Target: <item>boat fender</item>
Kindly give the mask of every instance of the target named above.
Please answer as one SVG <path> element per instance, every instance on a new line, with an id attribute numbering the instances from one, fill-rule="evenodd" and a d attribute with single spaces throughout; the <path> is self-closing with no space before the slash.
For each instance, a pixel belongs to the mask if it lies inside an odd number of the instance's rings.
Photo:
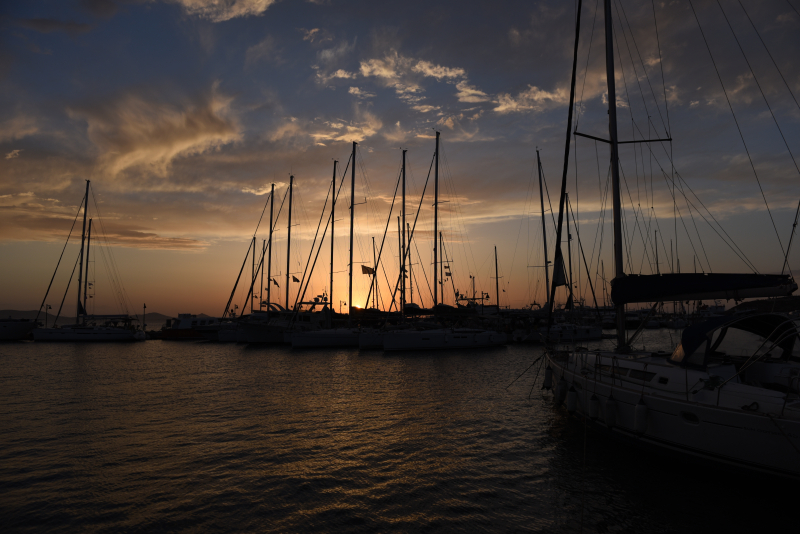
<path id="1" fill-rule="evenodd" d="M 616 424 L 617 409 L 615 401 L 612 394 L 605 402 L 605 422 L 608 428 L 613 428 Z"/>
<path id="2" fill-rule="evenodd" d="M 577 408 L 577 392 L 574 386 L 570 386 L 570 387 L 566 396 L 566 403 L 567 409 L 570 414 L 574 414 Z"/>
<path id="3" fill-rule="evenodd" d="M 563 376 L 562 376 L 557 384 L 555 389 L 554 400 L 557 407 L 563 404 L 566 397 L 567 391 L 567 383 Z"/>
<path id="4" fill-rule="evenodd" d="M 599 414 L 600 404 L 599 400 L 596 395 L 593 394 L 589 402 L 589 416 L 592 420 L 596 420 Z"/>
<path id="5" fill-rule="evenodd" d="M 546 367 L 544 381 L 542 388 L 542 389 L 549 390 L 552 388 L 552 376 L 553 372 L 551 367 L 549 365 Z"/>
<path id="6" fill-rule="evenodd" d="M 638 434 L 644 434 L 647 428 L 647 414 L 648 410 L 647 406 L 644 402 L 643 397 L 640 397 L 639 401 L 635 407 L 634 416 L 634 432 Z"/>

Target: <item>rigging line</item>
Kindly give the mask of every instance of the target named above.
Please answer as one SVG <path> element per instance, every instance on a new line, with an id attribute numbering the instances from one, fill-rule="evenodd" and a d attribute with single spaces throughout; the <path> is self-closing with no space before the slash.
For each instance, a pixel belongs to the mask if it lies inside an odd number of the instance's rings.
<path id="1" fill-rule="evenodd" d="M 71 228 L 68 234 L 67 239 L 62 250 L 58 261 L 52 277 L 47 289 L 41 305 L 34 320 L 35 324 L 38 320 L 38 318 L 42 309 L 45 305 L 46 300 L 53 283 L 55 277 L 59 267 L 71 235 L 73 231 L 85 199 L 82 198 L 77 212 Z"/>
<path id="2" fill-rule="evenodd" d="M 776 125 L 798 173 L 800 175 L 800 168 L 790 148 L 783 132 L 767 99 L 762 88 L 746 55 L 737 36 L 734 31 L 726 14 L 719 1 L 717 0 L 717 3 L 721 10 L 726 21 L 749 68 L 755 82 L 765 102 Z"/>
<path id="3" fill-rule="evenodd" d="M 433 291 L 431 290 L 431 286 L 427 276 L 425 268 L 421 269 L 423 273 L 425 281 L 432 299 L 433 299 Z M 417 243 L 414 240 L 414 246 L 417 252 L 417 253 L 421 263 L 423 261 L 422 260 L 420 252 L 419 252 Z M 418 285 L 418 292 L 421 296 L 421 292 L 419 288 L 419 282 Z M 412 230 L 412 236 L 413 234 L 413 228 Z"/>
<path id="4" fill-rule="evenodd" d="M 674 195 L 673 190 L 669 188 L 670 182 L 673 188 L 677 187 L 673 176 L 677 176 L 679 180 L 692 194 L 727 238 L 723 237 L 694 204 L 683 194 L 698 213 L 732 251 L 750 268 L 757 273 L 758 271 L 735 242 L 694 191 L 685 179 L 674 168 L 674 164 L 670 154 L 662 144 L 666 156 L 670 162 L 673 175 L 668 175 L 661 164 L 658 158 L 653 151 L 650 143 L 646 143 L 650 154 L 655 160 L 663 176 L 667 182 L 668 188 L 673 196 L 673 208 L 675 211 L 676 203 L 676 198 Z M 637 123 L 637 129 L 641 135 L 643 134 Z M 660 225 L 659 228 L 659 232 L 661 232 Z"/>
<path id="5" fill-rule="evenodd" d="M 257 232 L 262 220 L 265 213 L 266 208 L 272 196 L 272 192 L 270 190 L 270 192 L 264 206 L 263 210 L 253 234 L 253 236 L 256 236 Z"/>
<path id="6" fill-rule="evenodd" d="M 689 214 L 692 220 L 693 225 L 699 241 L 701 250 L 702 250 L 709 268 L 709 272 L 713 272 L 705 247 L 703 245 L 701 236 L 694 217 L 693 212 L 687 200 L 686 201 L 686 196 L 682 188 L 680 186 L 680 191 L 686 203 Z M 702 270 L 702 263 L 701 268 Z"/>
<path id="7" fill-rule="evenodd" d="M 729 107 L 733 116 L 737 129 L 746 151 L 750 163 L 763 198 L 771 221 L 781 248 L 781 252 L 785 255 L 785 251 L 773 217 L 770 209 L 753 161 L 743 135 L 741 128 L 737 119 L 720 74 L 713 56 L 693 4 L 692 0 L 688 0 L 699 29 L 708 52 L 711 58 L 716 73 L 721 85 Z"/>
<path id="8" fill-rule="evenodd" d="M 584 78 L 582 86 L 581 93 L 576 111 L 575 127 L 575 131 L 577 131 L 582 109 L 582 105 L 586 82 L 588 77 L 588 68 L 590 60 L 593 41 L 593 36 L 598 10 L 599 0 L 596 0 L 596 2 L 593 19 L 592 27 L 589 39 L 589 44 L 586 63 L 584 71 Z"/>
<path id="9" fill-rule="evenodd" d="M 234 298 L 241 276 L 246 265 L 250 250 L 253 246 L 253 240 L 248 240 L 249 242 L 247 253 L 244 259 L 232 291 L 223 313 L 220 317 L 221 319 L 226 317 L 230 310 L 230 306 Z M 288 186 L 287 188 L 280 206 L 277 215 L 273 224 L 273 232 L 276 225 L 288 194 Z"/>
<path id="10" fill-rule="evenodd" d="M 106 264 L 109 271 L 109 275 L 111 284 L 122 312 L 129 314 L 128 304 L 133 305 L 129 299 L 122 283 L 122 278 L 118 267 L 115 260 L 104 224 L 104 220 L 100 212 L 93 189 L 91 186 L 92 199 L 97 213 L 97 218 L 100 225 L 101 239 L 105 244 L 108 249 L 108 261 Z M 101 252 L 101 256 L 106 262 L 104 247 L 100 247 Z"/>
<path id="11" fill-rule="evenodd" d="M 666 130 L 666 125 L 664 118 L 658 105 L 658 100 L 656 96 L 640 51 L 630 23 L 621 0 L 615 1 L 615 6 L 618 10 L 618 17 L 619 15 L 619 10 L 621 10 L 629 31 L 643 71 L 658 111 L 663 125 Z M 631 53 L 631 62 L 634 68 L 636 72 L 635 64 Z M 625 37 L 626 43 L 630 55 L 630 49 L 627 43 L 627 37 Z M 644 101 L 644 91 L 642 91 L 642 97 Z M 623 26 L 622 23 L 620 18 L 620 25 Z M 667 135 L 669 138 L 669 134 L 667 131 Z M 638 81 L 638 74 L 637 76 L 637 83 Z M 640 86 L 641 91 L 641 83 Z"/>
<path id="12" fill-rule="evenodd" d="M 381 259 L 383 248 L 385 243 L 389 225 L 391 221 L 394 207 L 402 176 L 402 171 L 399 171 L 396 183 L 396 187 L 394 193 L 381 243 L 377 257 L 376 263 L 374 267 L 376 272 L 372 275 L 376 276 L 378 265 L 381 265 Z M 364 309 L 368 308 L 369 301 L 372 294 L 372 283 L 367 295 L 366 303 Z M 386 275 L 384 266 L 384 273 L 386 277 L 387 287 L 391 288 L 388 278 Z"/>
<path id="13" fill-rule="evenodd" d="M 789 5 L 798 15 L 800 18 L 800 13 L 794 6 L 789 0 L 786 0 L 787 4 L 789 4 Z"/>
<path id="14" fill-rule="evenodd" d="M 587 270 L 587 276 L 588 282 L 590 286 L 595 308 L 598 312 L 599 317 L 599 310 L 597 310 L 598 306 L 594 288 L 592 284 L 584 252 L 582 247 L 582 243 L 580 237 L 579 231 L 576 227 L 576 233 L 578 240 L 579 247 L 583 261 L 585 269 Z M 572 215 L 574 222 L 575 220 L 575 215 L 572 209 L 571 203 L 568 203 L 567 207 Z"/>
<path id="15" fill-rule="evenodd" d="M 468 248 L 472 258 L 473 268 L 477 266 L 470 240 L 464 236 L 468 235 L 466 229 L 466 224 L 464 221 L 463 210 L 455 189 L 449 164 L 449 159 L 444 148 L 444 143 L 440 143 L 440 149 L 445 166 L 446 174 L 446 178 L 445 183 L 447 188 L 449 186 L 452 192 L 452 198 L 460 228 L 458 230 L 462 243 L 466 241 L 467 247 L 462 246 L 462 252 L 464 255 L 466 267 L 469 271 L 469 258 L 467 258 L 465 249 Z M 482 291 L 482 287 L 479 281 L 479 287 Z"/>
<path id="16" fill-rule="evenodd" d="M 78 256 L 74 265 L 73 270 L 70 277 L 63 297 L 53 324 L 54 328 L 60 316 L 66 296 L 68 294 L 72 279 L 73 279 L 75 270 L 80 260 L 80 256 Z M 77 322 L 77 316 L 76 319 Z"/>
<path id="17" fill-rule="evenodd" d="M 766 44 L 743 5 L 740 0 L 737 0 L 758 37 L 765 49 L 777 71 L 798 108 L 800 109 L 800 104 L 794 94 L 794 93 L 789 85 Z M 797 16 L 800 16 L 799 12 Z"/>
<path id="18" fill-rule="evenodd" d="M 308 273 L 308 283 L 306 283 L 306 291 L 310 282 L 313 271 L 309 274 L 308 271 L 308 266 L 311 260 L 311 255 L 316 245 L 317 239 L 326 208 L 329 200 L 335 192 L 333 190 L 335 186 L 332 182 L 328 187 L 326 194 L 326 198 L 323 206 L 317 228 L 310 249 L 308 258 L 300 283 L 301 289 L 306 279 L 307 272 Z M 302 298 L 298 291 L 294 304 L 294 308 L 297 309 L 298 302 L 302 302 Z M 324 239 L 324 234 L 320 242 L 320 247 L 322 246 Z M 252 292 L 252 287 L 255 282 L 255 277 L 251 286 L 251 290 Z M 305 295 L 305 289 L 302 294 Z"/>
<path id="19" fill-rule="evenodd" d="M 418 206 L 409 238 L 409 242 L 413 239 L 418 219 L 420 214 L 425 192 L 429 181 L 434 162 L 436 161 L 436 153 L 432 158 L 428 173 L 422 192 Z M 401 280 L 403 280 L 401 277 L 403 273 L 399 274 L 397 283 L 393 292 L 392 293 L 392 300 L 395 300 L 396 293 L 399 287 Z M 427 283 L 427 275 L 425 274 L 425 270 L 423 267 L 423 272 Z M 421 263 L 422 261 L 421 255 L 417 252 Z M 431 291 L 431 295 L 433 299 L 433 294 Z M 406 254 L 410 254 L 408 250 Z M 428 284 L 429 290 L 430 288 L 430 284 Z"/>
<path id="20" fill-rule="evenodd" d="M 651 0 L 653 11 L 653 17 L 659 57 L 659 63 L 661 72 L 663 93 L 664 95 L 665 109 L 667 120 L 667 125 L 668 129 L 667 133 L 667 137 L 671 137 L 671 128 L 667 95 L 666 90 L 662 56 L 661 52 L 659 32 L 658 31 L 655 7 L 655 0 Z"/>
<path id="21" fill-rule="evenodd" d="M 533 169 L 531 169 L 525 201 L 523 208 L 523 212 L 520 218 L 520 224 L 512 258 L 511 266 L 511 271 L 508 278 L 510 278 L 512 273 L 521 234 L 522 227 L 526 220 L 528 212 L 529 199 L 532 195 L 533 174 Z M 528 234 L 527 244 L 529 243 L 530 239 Z M 527 264 L 527 258 L 526 259 Z"/>

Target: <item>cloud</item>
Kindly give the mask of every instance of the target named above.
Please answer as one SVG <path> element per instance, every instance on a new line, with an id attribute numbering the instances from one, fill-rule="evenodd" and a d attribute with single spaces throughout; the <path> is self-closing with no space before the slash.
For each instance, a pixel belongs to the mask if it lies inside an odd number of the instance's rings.
<path id="1" fill-rule="evenodd" d="M 178 105 L 159 101 L 155 98 L 132 93 L 102 102 L 67 110 L 72 118 L 86 121 L 89 139 L 101 150 L 99 162 L 106 172 L 114 176 L 130 168 L 143 168 L 163 177 L 175 158 L 198 154 L 221 147 L 240 138 L 240 127 L 229 115 L 229 105 L 232 99 L 220 94 L 215 85 L 210 92 Z"/>
<path id="2" fill-rule="evenodd" d="M 273 36 L 267 36 L 259 43 L 248 48 L 245 54 L 245 65 L 248 66 L 252 65 L 261 61 L 272 61 L 279 62 L 280 58 Z"/>
<path id="3" fill-rule="evenodd" d="M 372 98 L 376 96 L 375 93 L 373 93 L 363 90 L 358 87 L 349 87 L 348 93 L 353 95 L 360 99 Z"/>
<path id="4" fill-rule="evenodd" d="M 16 140 L 38 133 L 39 129 L 34 119 L 23 115 L 18 115 L 13 118 L 0 123 L 0 142 L 4 142 Z"/>
<path id="5" fill-rule="evenodd" d="M 489 100 L 489 98 L 487 94 L 469 85 L 466 81 L 462 81 L 456 84 L 456 87 L 458 91 L 456 96 L 460 102 L 473 103 L 483 102 Z"/>
<path id="6" fill-rule="evenodd" d="M 433 111 L 439 110 L 441 106 L 425 105 L 415 105 L 411 108 L 422 113 L 427 113 Z"/>
<path id="7" fill-rule="evenodd" d="M 355 50 L 356 40 L 351 43 L 344 41 L 333 47 L 321 50 L 317 52 L 317 64 L 311 66 L 316 72 L 316 81 L 322 85 L 327 85 L 332 79 L 352 79 L 356 78 L 357 74 L 337 67 L 341 61 Z"/>
<path id="8" fill-rule="evenodd" d="M 187 14 L 210 20 L 213 22 L 223 22 L 237 17 L 260 16 L 277 0 L 170 0 L 181 5 L 182 5 Z"/>
<path id="9" fill-rule="evenodd" d="M 22 150 L 23 149 L 15 149 L 10 152 L 6 154 L 5 159 L 12 159 L 17 158 Z"/>
<path id="10" fill-rule="evenodd" d="M 496 103 L 495 112 L 502 114 L 518 112 L 536 111 L 540 111 L 546 108 L 564 104 L 568 102 L 568 94 L 566 90 L 561 88 L 553 92 L 549 92 L 538 88 L 539 87 L 529 85 L 528 89 L 513 97 L 509 94 L 499 94 Z"/>
<path id="11" fill-rule="evenodd" d="M 17 20 L 17 24 L 25 28 L 33 30 L 42 33 L 49 33 L 62 31 L 74 34 L 79 33 L 86 33 L 92 29 L 92 25 L 88 24 L 71 21 L 61 21 L 56 19 L 42 18 L 33 18 L 31 19 L 23 19 Z"/>
<path id="12" fill-rule="evenodd" d="M 418 72 L 426 76 L 439 79 L 448 78 L 460 78 L 465 77 L 465 71 L 460 68 L 451 68 L 435 65 L 427 61 L 421 60 L 411 69 L 415 72 Z"/>

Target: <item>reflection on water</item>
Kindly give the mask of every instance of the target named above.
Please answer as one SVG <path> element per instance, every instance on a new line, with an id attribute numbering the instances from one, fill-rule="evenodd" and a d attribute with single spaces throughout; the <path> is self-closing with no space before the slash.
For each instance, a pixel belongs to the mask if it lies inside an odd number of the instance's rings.
<path id="1" fill-rule="evenodd" d="M 250 531 L 525 530 L 551 532 L 649 532 L 707 532 L 709 528 L 739 531 L 749 524 L 762 530 L 772 520 L 789 524 L 788 494 L 766 489 L 765 482 L 653 455 L 604 438 L 557 410 L 536 386 L 528 400 L 536 368 L 505 389 L 542 351 L 535 346 L 457 353 L 385 354 L 352 350 L 298 352 L 285 348 L 255 348 L 229 344 L 151 342 L 136 344 L 0 344 L 0 516 L 6 530 L 246 530 Z M 644 332 L 643 341 L 649 350 L 673 349 L 667 331 Z"/>

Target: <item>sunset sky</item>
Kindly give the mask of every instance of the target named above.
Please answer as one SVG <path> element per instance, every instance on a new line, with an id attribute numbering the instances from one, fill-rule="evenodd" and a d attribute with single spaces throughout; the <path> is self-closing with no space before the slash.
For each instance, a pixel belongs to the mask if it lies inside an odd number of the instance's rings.
<path id="1" fill-rule="evenodd" d="M 434 151 L 435 129 L 441 132 L 440 224 L 454 280 L 447 282 L 445 302 L 453 304 L 453 288 L 466 293 L 475 274 L 477 291 L 487 291 L 494 303 L 494 249 L 497 245 L 502 305 L 518 307 L 545 300 L 536 153 L 538 146 L 552 203 L 556 211 L 563 164 L 576 5 L 571 2 L 425 2 L 222 0 L 71 0 L 6 2 L 0 10 L 0 153 L 0 309 L 38 309 L 89 180 L 132 314 L 144 303 L 154 312 L 221 315 L 274 182 L 276 212 L 292 173 L 295 177 L 291 272 L 301 279 L 330 183 L 334 158 L 343 172 L 354 141 L 358 142 L 354 305 L 363 306 L 370 281 L 359 268 L 372 263 L 372 236 L 380 247 L 404 149 L 408 150 L 408 223 L 412 223 Z M 682 271 L 780 272 L 800 194 L 800 20 L 798 0 L 683 0 L 653 3 L 618 0 L 611 4 L 615 19 L 617 100 L 620 140 L 673 137 L 673 143 L 624 145 L 620 152 L 630 272 L 654 271 L 653 237 L 657 229 L 660 271 L 676 268 L 674 241 Z M 570 157 L 569 193 L 593 283 L 601 301 L 600 259 L 608 279 L 613 278 L 610 201 L 605 200 L 609 154 L 607 145 L 578 137 Z M 583 4 L 576 99 L 578 132 L 608 137 L 602 1 Z M 431 279 L 433 225 L 431 177 L 414 238 L 415 303 L 432 304 L 423 269 Z M 347 298 L 349 175 L 337 203 L 334 305 Z M 89 311 L 112 313 L 121 310 L 105 269 L 112 256 L 99 245 L 91 258 L 95 297 Z M 397 277 L 397 207 L 390 220 L 379 278 L 385 306 Z M 79 220 L 46 302 L 57 309 L 78 254 Z M 272 273 L 285 291 L 286 207 L 276 225 Z M 327 235 L 306 298 L 327 292 L 330 251 Z M 573 266 L 576 290 L 592 301 L 574 227 Z M 74 314 L 77 271 L 64 313 Z M 547 229 L 551 260 L 555 231 L 548 211 Z M 800 269 L 800 252 L 793 242 L 789 264 Z M 257 235 L 259 250 L 268 228 L 263 221 Z M 679 183 L 674 204 L 669 182 Z M 93 199 L 88 216 L 98 217 Z M 244 307 L 242 291 L 234 302 Z"/>

